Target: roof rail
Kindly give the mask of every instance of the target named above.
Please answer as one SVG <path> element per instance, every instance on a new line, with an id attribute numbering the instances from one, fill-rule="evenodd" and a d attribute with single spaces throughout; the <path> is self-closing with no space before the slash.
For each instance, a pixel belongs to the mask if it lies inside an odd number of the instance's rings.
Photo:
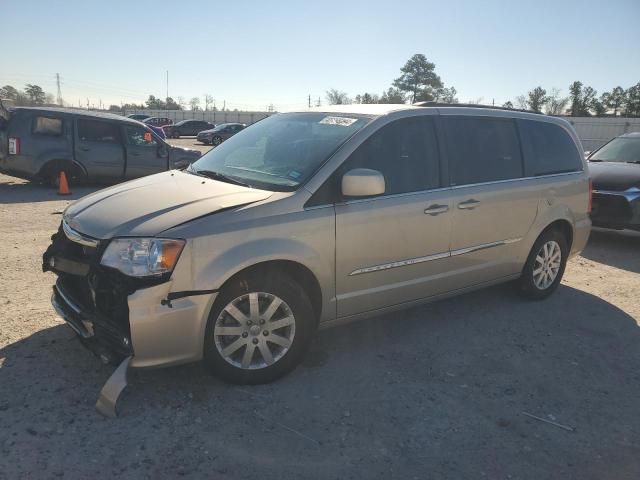
<path id="1" fill-rule="evenodd" d="M 539 115 L 543 113 L 530 110 L 510 108 L 491 105 L 475 104 L 451 103 L 446 103 L 431 101 L 425 101 L 423 102 L 418 102 L 413 104 L 414 106 L 425 107 L 457 107 L 480 108 L 498 110 L 517 112 L 530 113 Z"/>

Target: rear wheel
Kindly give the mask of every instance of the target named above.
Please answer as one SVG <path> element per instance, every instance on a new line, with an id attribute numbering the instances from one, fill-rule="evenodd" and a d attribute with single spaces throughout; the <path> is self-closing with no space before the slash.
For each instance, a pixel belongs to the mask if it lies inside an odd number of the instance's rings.
<path id="1" fill-rule="evenodd" d="M 222 142 L 222 138 L 219 136 L 217 135 L 212 138 L 212 145 L 217 146 L 221 144 Z"/>
<path id="2" fill-rule="evenodd" d="M 205 365 L 211 372 L 230 383 L 249 384 L 258 384 L 270 382 L 285 375 L 296 367 L 308 349 L 316 324 L 311 303 L 306 293 L 299 284 L 285 274 L 274 272 L 263 275 L 251 275 L 237 280 L 222 291 L 210 313 L 205 337 L 204 356 Z"/>
<path id="3" fill-rule="evenodd" d="M 520 289 L 525 297 L 537 300 L 547 298 L 560 284 L 565 269 L 569 251 L 568 243 L 565 237 L 560 231 L 553 229 L 542 233 L 535 243 L 529 255 L 520 279 Z"/>

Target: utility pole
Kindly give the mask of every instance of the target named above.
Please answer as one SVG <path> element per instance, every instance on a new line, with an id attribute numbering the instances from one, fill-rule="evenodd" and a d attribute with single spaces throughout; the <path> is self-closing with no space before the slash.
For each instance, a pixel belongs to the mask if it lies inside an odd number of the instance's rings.
<path id="1" fill-rule="evenodd" d="M 311 108 L 311 96 L 309 93 L 308 98 L 308 108 Z"/>
<path id="2" fill-rule="evenodd" d="M 63 106 L 63 101 L 61 93 L 60 77 L 59 73 L 56 73 L 57 93 L 57 102 L 59 106 Z"/>
<path id="3" fill-rule="evenodd" d="M 226 109 L 226 100 L 224 100 L 223 103 L 223 109 L 221 110 L 225 111 Z"/>
<path id="4" fill-rule="evenodd" d="M 321 100 L 319 96 L 317 102 L 316 106 L 319 107 L 321 106 Z"/>
<path id="5" fill-rule="evenodd" d="M 87 98 L 87 110 L 89 110 L 90 106 L 89 98 Z"/>

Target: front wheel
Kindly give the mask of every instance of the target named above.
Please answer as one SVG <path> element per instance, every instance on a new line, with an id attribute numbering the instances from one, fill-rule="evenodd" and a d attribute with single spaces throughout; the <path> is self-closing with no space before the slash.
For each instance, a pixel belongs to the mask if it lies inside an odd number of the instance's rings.
<path id="1" fill-rule="evenodd" d="M 217 135 L 212 138 L 212 145 L 217 146 L 221 144 L 222 143 L 222 139 L 221 137 Z"/>
<path id="2" fill-rule="evenodd" d="M 528 298 L 536 300 L 544 299 L 556 290 L 561 281 L 565 269 L 569 251 L 568 243 L 564 235 L 559 230 L 549 230 L 540 235 L 531 250 L 519 281 L 522 294 Z"/>
<path id="3" fill-rule="evenodd" d="M 209 316 L 205 337 L 204 356 L 205 366 L 213 373 L 228 382 L 242 384 L 258 384 L 271 382 L 287 374 L 297 366 L 308 349 L 316 324 L 313 308 L 307 294 L 301 286 L 286 274 L 274 271 L 263 275 L 251 275 L 237 280 L 222 291 Z"/>

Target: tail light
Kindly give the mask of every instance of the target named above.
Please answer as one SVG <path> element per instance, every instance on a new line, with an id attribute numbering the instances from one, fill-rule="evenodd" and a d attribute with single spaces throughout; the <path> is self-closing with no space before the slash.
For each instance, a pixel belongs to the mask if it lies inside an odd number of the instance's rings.
<path id="1" fill-rule="evenodd" d="M 18 155 L 20 152 L 20 139 L 15 137 L 11 137 L 9 138 L 8 147 L 8 153 L 11 155 Z"/>
<path id="2" fill-rule="evenodd" d="M 589 178 L 589 192 L 588 209 L 588 213 L 591 213 L 592 211 L 593 199 L 593 183 L 591 178 Z"/>

